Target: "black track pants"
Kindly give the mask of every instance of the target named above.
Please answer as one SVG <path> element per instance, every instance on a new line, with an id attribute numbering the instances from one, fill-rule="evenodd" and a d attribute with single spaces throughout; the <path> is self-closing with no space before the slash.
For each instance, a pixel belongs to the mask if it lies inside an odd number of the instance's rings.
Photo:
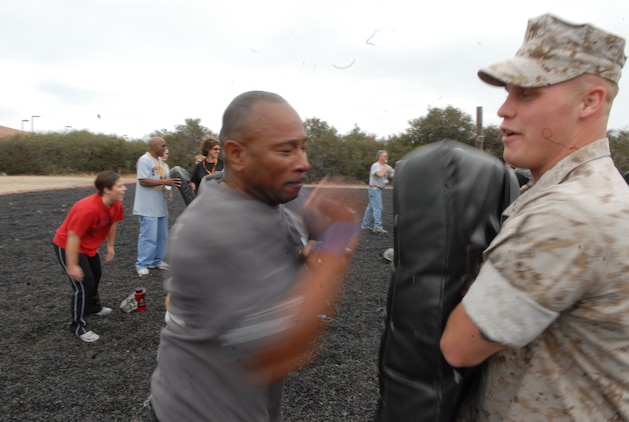
<path id="1" fill-rule="evenodd" d="M 84 254 L 79 254 L 79 265 L 83 271 L 84 276 L 83 281 L 74 280 L 70 276 L 70 280 L 73 291 L 71 302 L 72 323 L 70 328 L 72 333 L 78 336 L 88 331 L 86 318 L 85 317 L 90 314 L 99 312 L 102 308 L 98 293 L 98 288 L 102 273 L 99 253 L 91 257 Z M 55 254 L 63 270 L 67 273 L 65 250 L 54 244 Z"/>

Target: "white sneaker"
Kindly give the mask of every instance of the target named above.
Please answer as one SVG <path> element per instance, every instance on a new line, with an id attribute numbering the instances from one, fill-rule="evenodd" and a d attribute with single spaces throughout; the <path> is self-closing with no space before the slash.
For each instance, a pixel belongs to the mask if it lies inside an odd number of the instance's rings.
<path id="1" fill-rule="evenodd" d="M 383 257 L 388 261 L 393 261 L 394 255 L 394 249 L 392 248 L 388 248 L 390 249 L 385 250 L 383 254 Z"/>
<path id="2" fill-rule="evenodd" d="M 139 268 L 141 269 L 137 269 L 137 273 L 139 277 L 141 277 L 145 276 L 149 274 L 149 270 L 146 268 Z"/>
<path id="3" fill-rule="evenodd" d="M 100 336 L 92 331 L 89 331 L 85 333 L 80 335 L 79 337 L 83 342 L 90 343 L 97 341 L 100 337 Z"/>
<path id="4" fill-rule="evenodd" d="M 112 308 L 106 307 L 103 306 L 101 310 L 93 315 L 100 316 L 105 316 L 111 314 L 112 310 Z"/>
<path id="5" fill-rule="evenodd" d="M 156 265 L 149 265 L 149 267 L 147 268 L 153 269 L 168 270 L 170 266 L 166 262 L 162 261 Z"/>

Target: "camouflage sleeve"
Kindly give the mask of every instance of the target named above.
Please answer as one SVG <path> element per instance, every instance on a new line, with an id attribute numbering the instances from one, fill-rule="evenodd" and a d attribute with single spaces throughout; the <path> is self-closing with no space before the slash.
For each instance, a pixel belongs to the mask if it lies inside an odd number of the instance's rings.
<path id="1" fill-rule="evenodd" d="M 495 268 L 491 262 L 485 262 L 476 280 L 471 286 L 463 301 L 465 309 L 469 316 L 484 334 L 494 342 L 514 347 L 521 347 L 527 344 L 536 337 L 555 320 L 558 314 L 539 305 L 522 292 L 511 285 Z"/>

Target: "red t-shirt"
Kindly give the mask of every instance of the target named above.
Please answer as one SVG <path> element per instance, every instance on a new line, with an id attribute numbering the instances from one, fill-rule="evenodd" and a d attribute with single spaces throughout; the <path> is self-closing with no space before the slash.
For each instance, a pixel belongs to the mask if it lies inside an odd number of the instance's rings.
<path id="1" fill-rule="evenodd" d="M 80 244 L 79 253 L 91 256 L 95 256 L 99 248 L 106 238 L 113 224 L 118 221 L 123 220 L 124 216 L 124 210 L 121 202 L 115 202 L 109 209 L 105 206 L 100 195 L 96 193 L 78 201 L 73 205 L 61 226 L 57 230 L 52 243 L 66 250 L 67 234 L 70 229 L 80 237 Z"/>

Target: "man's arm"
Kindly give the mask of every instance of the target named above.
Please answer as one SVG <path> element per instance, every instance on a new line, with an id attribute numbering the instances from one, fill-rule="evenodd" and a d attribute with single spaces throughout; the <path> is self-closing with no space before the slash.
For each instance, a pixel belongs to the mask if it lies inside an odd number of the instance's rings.
<path id="1" fill-rule="evenodd" d="M 117 224 L 118 223 L 114 222 L 111 227 L 107 237 L 107 248 L 106 261 L 109 262 L 113 260 L 115 255 L 115 247 L 114 249 L 117 228 Z"/>
<path id="2" fill-rule="evenodd" d="M 317 235 L 318 242 L 309 244 L 304 253 L 306 262 L 296 286 L 282 301 L 281 308 L 285 309 L 283 319 L 289 322 L 287 329 L 278 334 L 275 340 L 269 342 L 270 346 L 254 357 L 250 363 L 259 381 L 266 382 L 284 377 L 290 372 L 307 364 L 311 345 L 325 328 L 318 315 L 331 313 L 345 282 L 345 275 L 350 261 L 351 255 L 359 240 L 359 227 L 357 209 L 363 208 L 362 197 L 348 195 L 344 192 L 323 188 L 321 185 L 311 193 L 303 206 L 309 213 L 311 218 L 316 218 L 319 222 L 311 226 L 321 230 Z"/>
<path id="3" fill-rule="evenodd" d="M 263 350 L 253 358 L 250 364 L 258 381 L 264 383 L 283 378 L 289 373 L 309 363 L 308 357 L 311 345 L 324 329 L 324 323 L 319 319 L 318 315 L 331 313 L 343 285 L 348 261 L 347 257 L 339 254 L 321 253 L 314 253 L 309 256 L 307 265 L 309 269 L 304 271 L 298 285 L 284 301 L 284 303 L 294 303 L 292 307 L 294 312 L 287 319 L 290 323 L 291 327 L 278 335 L 274 341 L 270 342 L 271 346 Z"/>
<path id="4" fill-rule="evenodd" d="M 162 186 L 166 185 L 170 186 L 179 187 L 182 181 L 178 178 L 174 178 L 154 179 L 146 178 L 144 179 L 138 179 L 141 186 L 148 187 Z"/>
<path id="5" fill-rule="evenodd" d="M 67 238 L 65 251 L 66 257 L 65 261 L 67 274 L 74 280 L 79 282 L 83 280 L 84 275 L 82 270 L 78 263 L 79 258 L 80 240 L 80 236 L 73 231 L 68 229 Z"/>
<path id="6" fill-rule="evenodd" d="M 383 168 L 380 170 L 375 172 L 375 173 L 378 177 L 382 177 L 393 171 L 392 167 L 386 164 L 385 163 L 384 168 Z"/>
<path id="7" fill-rule="evenodd" d="M 182 181 L 178 178 L 172 179 L 173 178 L 153 179 L 150 177 L 152 173 L 153 165 L 150 161 L 146 156 L 141 156 L 136 165 L 137 169 L 137 179 L 140 185 L 144 187 L 152 187 L 168 185 L 169 186 L 179 187 Z"/>
<path id="8" fill-rule="evenodd" d="M 477 365 L 481 363 L 490 356 L 504 348 L 502 344 L 494 342 L 483 334 L 467 313 L 463 303 L 460 303 L 449 316 L 444 332 L 441 338 L 440 345 L 442 353 L 449 364 L 454 367 L 468 367 Z"/>

